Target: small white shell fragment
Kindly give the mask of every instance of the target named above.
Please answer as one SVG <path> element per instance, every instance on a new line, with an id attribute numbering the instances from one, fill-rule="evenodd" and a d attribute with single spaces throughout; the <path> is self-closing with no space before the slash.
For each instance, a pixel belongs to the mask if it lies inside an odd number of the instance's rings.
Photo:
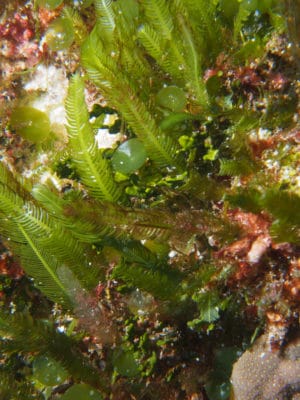
<path id="1" fill-rule="evenodd" d="M 271 238 L 267 235 L 260 235 L 252 244 L 252 245 L 247 255 L 247 261 L 250 263 L 255 263 L 259 262 L 264 253 L 265 253 L 270 246 L 271 244 Z"/>

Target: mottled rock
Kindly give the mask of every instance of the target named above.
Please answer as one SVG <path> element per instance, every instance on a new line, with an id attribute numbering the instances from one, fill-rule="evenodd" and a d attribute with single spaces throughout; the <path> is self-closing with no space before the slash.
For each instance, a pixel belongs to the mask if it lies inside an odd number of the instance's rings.
<path id="1" fill-rule="evenodd" d="M 232 399 L 237 400 L 300 400 L 300 337 L 288 344 L 284 349 L 278 350 L 271 350 L 267 333 L 258 339 L 252 348 L 244 353 L 234 365 L 231 378 L 232 386 Z"/>

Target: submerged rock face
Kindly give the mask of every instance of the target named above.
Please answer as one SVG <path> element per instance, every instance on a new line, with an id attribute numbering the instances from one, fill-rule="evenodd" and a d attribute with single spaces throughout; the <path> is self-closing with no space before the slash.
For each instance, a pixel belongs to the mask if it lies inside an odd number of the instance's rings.
<path id="1" fill-rule="evenodd" d="M 268 340 L 268 335 L 264 335 L 257 340 L 252 348 L 244 353 L 234 365 L 231 378 L 232 386 L 232 400 L 300 400 L 300 337 L 287 345 L 283 350 L 271 350 Z"/>

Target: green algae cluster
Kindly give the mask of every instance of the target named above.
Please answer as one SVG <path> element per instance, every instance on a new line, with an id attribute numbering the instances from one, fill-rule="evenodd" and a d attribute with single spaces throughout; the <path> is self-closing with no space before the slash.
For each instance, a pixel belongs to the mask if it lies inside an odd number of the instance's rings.
<path id="1" fill-rule="evenodd" d="M 0 231 L 4 242 L 24 269 L 26 278 L 13 283 L 23 293 L 21 299 L 3 283 L 5 301 L 1 304 L 0 331 L 4 338 L 0 344 L 6 362 L 0 369 L 0 387 L 10 387 L 11 394 L 62 399 L 143 398 L 152 400 L 190 397 L 197 393 L 212 400 L 229 398 L 231 369 L 236 359 L 267 324 L 268 311 L 277 312 L 286 330 L 297 325 L 298 305 L 296 251 L 299 240 L 299 189 L 297 185 L 298 148 L 297 123 L 298 91 L 293 72 L 295 65 L 286 36 L 286 11 L 281 2 L 273 1 L 132 0 L 96 0 L 92 2 L 40 1 L 37 5 L 58 13 L 46 30 L 44 38 L 56 61 L 65 54 L 65 61 L 80 53 L 79 69 L 70 71 L 68 93 L 65 101 L 67 140 L 62 144 L 46 144 L 51 132 L 48 116 L 32 107 L 17 107 L 12 112 L 8 129 L 32 144 L 32 157 L 38 165 L 42 151 L 48 154 L 47 164 L 37 167 L 29 178 L 0 163 Z M 110 147 L 99 149 L 94 139 L 98 129 L 120 134 L 121 139 Z M 234 390 L 244 382 L 244 376 L 235 379 L 236 363 L 233 374 Z M 116 115 L 113 125 L 106 125 L 107 115 Z M 16 373 L 21 379 L 11 384 Z"/>

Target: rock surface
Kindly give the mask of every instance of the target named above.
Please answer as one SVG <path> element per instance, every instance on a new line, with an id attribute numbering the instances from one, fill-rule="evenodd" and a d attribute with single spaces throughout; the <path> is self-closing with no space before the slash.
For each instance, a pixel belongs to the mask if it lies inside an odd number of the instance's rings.
<path id="1" fill-rule="evenodd" d="M 300 400 L 300 337 L 290 343 L 283 350 L 271 350 L 267 333 L 258 339 L 252 348 L 244 353 L 234 365 L 231 378 L 232 386 L 232 399 L 237 400 Z"/>

